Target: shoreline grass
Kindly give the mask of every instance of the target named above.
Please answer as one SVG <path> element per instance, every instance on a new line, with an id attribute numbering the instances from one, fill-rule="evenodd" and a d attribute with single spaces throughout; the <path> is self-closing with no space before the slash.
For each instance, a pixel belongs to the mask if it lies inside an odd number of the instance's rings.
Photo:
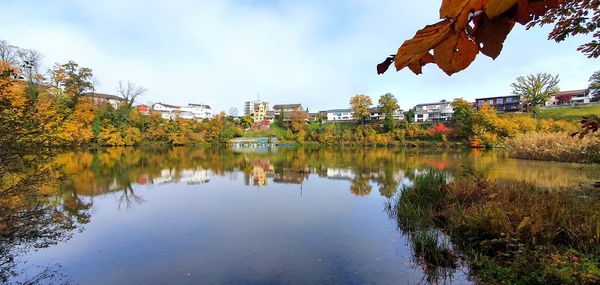
<path id="1" fill-rule="evenodd" d="M 442 233 L 452 241 L 450 257 L 459 256 L 469 267 L 473 281 L 484 284 L 598 284 L 600 280 L 600 191 L 584 186 L 565 188 L 547 188 L 525 182 L 506 180 L 489 180 L 467 171 L 472 176 L 443 181 L 438 171 L 430 170 L 416 179 L 413 186 L 405 188 L 387 207 L 391 217 L 396 219 L 402 233 L 411 237 L 418 237 L 421 233 L 436 230 Z M 432 263 L 431 253 L 417 247 L 413 249 L 415 256 L 429 267 L 440 266 L 441 262 Z M 435 252 L 439 252 L 439 246 L 432 246 Z M 418 245 L 412 241 L 413 248 Z"/>

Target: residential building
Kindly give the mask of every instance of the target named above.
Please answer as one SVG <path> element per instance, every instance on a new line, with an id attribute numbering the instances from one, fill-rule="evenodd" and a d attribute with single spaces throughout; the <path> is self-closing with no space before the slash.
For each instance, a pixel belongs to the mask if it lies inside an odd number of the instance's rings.
<path id="1" fill-rule="evenodd" d="M 160 103 L 153 104 L 152 109 L 154 111 L 159 112 L 164 119 L 173 119 L 177 117 L 188 119 L 193 119 L 200 120 L 207 119 L 212 117 L 212 111 L 209 105 L 203 104 L 189 104 L 185 107 L 167 104 L 158 102 Z"/>
<path id="2" fill-rule="evenodd" d="M 282 118 L 284 122 L 288 122 L 291 121 L 291 114 L 298 111 L 301 112 L 303 111 L 302 106 L 301 104 L 278 104 L 273 106 L 273 108 L 275 116 L 281 116 L 283 113 L 283 118 Z"/>
<path id="3" fill-rule="evenodd" d="M 245 102 L 244 114 L 247 115 L 251 115 L 254 120 L 254 122 L 256 122 L 264 120 L 267 116 L 267 112 L 269 109 L 268 102 L 260 100 L 255 100 L 257 101 L 249 101 Z"/>
<path id="4" fill-rule="evenodd" d="M 381 113 L 380 107 L 372 107 L 374 108 L 370 108 L 371 113 L 370 118 L 371 121 L 376 121 L 385 118 L 385 114 Z M 396 120 L 404 120 L 404 115 L 402 110 L 398 109 L 393 112 L 393 119 Z"/>
<path id="5" fill-rule="evenodd" d="M 302 105 L 300 104 L 278 104 L 273 106 L 273 110 L 275 111 L 275 115 L 280 115 L 283 111 L 284 115 L 287 113 L 289 114 L 295 111 L 302 111 Z"/>
<path id="6" fill-rule="evenodd" d="M 580 105 L 584 105 L 589 104 L 591 99 L 589 95 L 589 90 L 585 89 L 581 89 L 579 90 L 575 90 L 563 91 L 552 95 L 550 99 L 546 102 L 545 106 L 559 106 Z"/>
<path id="7" fill-rule="evenodd" d="M 142 114 L 148 114 L 150 110 L 150 107 L 147 105 L 144 104 L 136 106 L 136 109 Z"/>
<path id="8" fill-rule="evenodd" d="M 351 121 L 355 120 L 353 117 L 351 109 L 334 109 L 325 111 L 326 119 L 328 121 Z"/>
<path id="9" fill-rule="evenodd" d="M 212 117 L 213 116 L 211 107 L 210 106 L 205 104 L 201 104 L 189 103 L 187 107 L 184 107 L 184 109 L 193 113 L 195 119 L 203 120 L 204 119 L 208 119 Z"/>
<path id="10" fill-rule="evenodd" d="M 167 120 L 176 118 L 177 117 L 188 119 L 193 119 L 193 113 L 188 111 L 184 111 L 181 106 L 172 105 L 158 102 L 152 105 L 152 110 L 160 113 L 163 119 L 167 119 Z"/>
<path id="11" fill-rule="evenodd" d="M 435 103 L 417 104 L 415 108 L 414 122 L 432 122 L 449 121 L 453 113 L 451 102 L 445 101 L 447 100 L 443 100 Z"/>
<path id="12" fill-rule="evenodd" d="M 320 113 L 308 113 L 308 118 L 309 122 L 317 122 L 321 117 Z"/>
<path id="13" fill-rule="evenodd" d="M 507 96 L 501 96 L 493 97 L 479 98 L 475 100 L 477 109 L 480 109 L 486 103 L 491 107 L 495 108 L 498 112 L 505 112 L 518 111 L 522 109 L 522 103 L 520 95 L 511 95 Z"/>
<path id="14" fill-rule="evenodd" d="M 93 92 L 91 93 L 86 93 L 82 94 L 82 97 L 90 98 L 92 102 L 93 103 L 99 105 L 107 103 L 111 105 L 114 109 L 118 108 L 119 104 L 126 101 L 121 97 L 117 96 L 108 94 L 98 93 Z"/>

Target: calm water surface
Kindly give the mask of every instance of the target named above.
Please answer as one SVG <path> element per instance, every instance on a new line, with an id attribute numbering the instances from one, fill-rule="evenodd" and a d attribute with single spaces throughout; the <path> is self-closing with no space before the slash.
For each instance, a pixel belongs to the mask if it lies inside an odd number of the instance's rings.
<path id="1" fill-rule="evenodd" d="M 230 150 L 179 148 L 160 150 L 114 148 L 94 152 L 82 151 L 61 154 L 55 159 L 65 177 L 56 183 L 57 198 L 47 202 L 56 204 L 76 221 L 77 227 L 70 229 L 68 237 L 48 246 L 23 251 L 16 255 L 14 282 L 30 279 L 47 270 L 52 273 L 40 282 L 68 282 L 78 284 L 340 284 L 413 284 L 432 279 L 415 258 L 409 244 L 394 220 L 385 211 L 385 203 L 422 171 L 432 168 L 448 171 L 452 175 L 459 175 L 469 168 L 491 178 L 507 178 L 561 186 L 585 183 L 599 178 L 599 166 L 506 159 L 501 152 L 432 152 L 377 149 L 373 150 L 236 149 Z M 459 267 L 440 279 L 439 283 L 468 284 L 467 269 Z"/>

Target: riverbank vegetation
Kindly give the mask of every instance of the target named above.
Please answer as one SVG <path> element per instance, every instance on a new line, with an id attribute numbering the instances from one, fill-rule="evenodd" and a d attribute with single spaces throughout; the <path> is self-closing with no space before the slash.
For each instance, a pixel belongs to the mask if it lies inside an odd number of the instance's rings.
<path id="1" fill-rule="evenodd" d="M 505 179 L 491 180 L 470 170 L 465 171 L 464 176 L 452 179 L 447 173 L 431 170 L 414 179 L 414 185 L 405 188 L 387 206 L 390 216 L 398 221 L 398 226 L 402 233 L 408 236 L 413 245 L 415 257 L 434 282 L 444 272 L 456 266 L 459 258 L 469 266 L 473 280 L 483 284 L 597 284 L 600 280 L 600 219 L 598 211 L 600 204 L 600 192 L 590 187 L 580 186 L 558 188 L 541 186 L 525 182 Z"/>
<path id="2" fill-rule="evenodd" d="M 509 150 L 512 157 L 523 159 L 556 161 L 590 163 L 600 163 L 600 137 L 596 136 L 590 136 L 579 139 L 570 136 L 566 133 L 534 133 L 520 135 L 511 140 L 509 146 Z"/>

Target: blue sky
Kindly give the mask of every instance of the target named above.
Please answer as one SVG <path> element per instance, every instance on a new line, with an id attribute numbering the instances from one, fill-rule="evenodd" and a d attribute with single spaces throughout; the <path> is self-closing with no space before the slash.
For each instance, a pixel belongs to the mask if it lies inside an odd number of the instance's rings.
<path id="1" fill-rule="evenodd" d="M 347 107 L 350 97 L 358 93 L 370 95 L 375 102 L 380 95 L 389 91 L 397 97 L 402 108 L 407 109 L 419 103 L 462 97 L 471 100 L 477 97 L 503 95 L 511 92 L 510 84 L 517 76 L 540 72 L 560 74 L 561 90 L 586 88 L 590 75 L 600 68 L 597 59 L 589 59 L 575 50 L 590 37 L 572 38 L 560 44 L 546 40 L 550 27 L 527 30 L 517 24 L 507 40 L 502 54 L 494 61 L 480 54 L 469 69 L 449 77 L 432 65 L 425 66 L 423 75 L 417 76 L 406 70 L 377 75 L 374 67 L 421 28 L 438 20 L 439 0 L 405 1 L 358 0 L 336 1 L 284 1 L 252 0 L 209 1 L 173 0 L 167 1 L 107 0 L 103 1 L 31 0 L 1 0 L 0 5 L 3 15 L 0 19 L 0 38 L 20 47 L 38 49 L 45 57 L 43 63 L 46 67 L 71 60 L 93 69 L 98 92 L 114 93 L 119 80 L 130 80 L 146 87 L 149 91 L 137 103 L 164 102 L 173 104 L 208 103 L 218 110 L 229 110 L 232 106 L 242 110 L 243 102 L 260 96 L 271 103 L 301 103 L 312 111 Z"/>

